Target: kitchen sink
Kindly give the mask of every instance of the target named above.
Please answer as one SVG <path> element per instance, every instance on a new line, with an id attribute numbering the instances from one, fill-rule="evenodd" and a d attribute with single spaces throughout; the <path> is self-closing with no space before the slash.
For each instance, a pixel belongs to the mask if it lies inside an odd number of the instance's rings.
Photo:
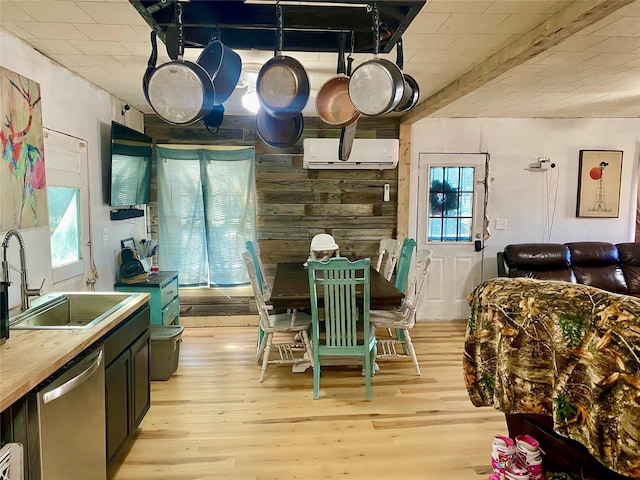
<path id="1" fill-rule="evenodd" d="M 116 293 L 56 293 L 54 294 L 47 294 L 39 298 L 36 305 L 10 319 L 10 329 L 34 329 L 68 330 L 89 329 L 136 297 L 136 294 Z"/>

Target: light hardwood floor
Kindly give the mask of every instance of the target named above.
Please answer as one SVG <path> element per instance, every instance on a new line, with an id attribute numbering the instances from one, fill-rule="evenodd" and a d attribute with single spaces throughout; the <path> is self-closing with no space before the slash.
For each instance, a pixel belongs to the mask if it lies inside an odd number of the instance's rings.
<path id="1" fill-rule="evenodd" d="M 462 378 L 462 351 L 465 323 L 421 323 L 411 330 L 423 375 L 417 377 L 410 360 L 380 361 L 380 370 L 373 379 L 373 402 L 365 400 L 364 378 L 358 368 L 323 367 L 321 382 L 321 399 L 313 401 L 313 372 L 292 373 L 290 367 L 269 365 L 264 383 L 258 383 L 260 369 L 255 359 L 256 327 L 188 327 L 183 333 L 178 371 L 166 382 L 152 382 L 151 407 L 120 467 L 113 473 L 114 480 L 199 480 L 204 479 L 247 480 L 332 479 L 485 480 L 489 477 L 492 435 L 506 433 L 504 415 L 490 408 L 475 408 L 469 401 Z"/>

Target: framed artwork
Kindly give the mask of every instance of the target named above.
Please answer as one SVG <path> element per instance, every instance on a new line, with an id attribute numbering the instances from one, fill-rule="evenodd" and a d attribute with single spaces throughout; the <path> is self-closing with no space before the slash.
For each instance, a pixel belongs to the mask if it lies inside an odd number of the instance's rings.
<path id="1" fill-rule="evenodd" d="M 577 208 L 576 217 L 612 218 L 617 218 L 619 214 L 622 162 L 623 152 L 615 150 L 580 150 L 578 182 Z"/>
<path id="2" fill-rule="evenodd" d="M 0 94 L 2 121 L 0 136 L 2 147 L 2 158 L 0 162 L 0 231 L 46 226 L 48 222 L 47 197 L 45 175 L 44 136 L 42 122 L 40 87 L 38 83 L 3 67 L 0 67 Z"/>

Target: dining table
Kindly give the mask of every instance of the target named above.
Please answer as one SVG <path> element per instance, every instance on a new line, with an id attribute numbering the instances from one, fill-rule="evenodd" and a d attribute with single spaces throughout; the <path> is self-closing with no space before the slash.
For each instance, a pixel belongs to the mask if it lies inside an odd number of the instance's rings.
<path id="1" fill-rule="evenodd" d="M 273 282 L 270 301 L 275 309 L 311 309 L 308 270 L 305 262 L 282 262 L 277 264 Z M 404 295 L 393 283 L 384 278 L 382 274 L 371 267 L 370 274 L 370 308 L 377 310 L 392 310 L 401 306 Z M 322 297 L 322 292 L 318 289 L 318 294 Z"/>

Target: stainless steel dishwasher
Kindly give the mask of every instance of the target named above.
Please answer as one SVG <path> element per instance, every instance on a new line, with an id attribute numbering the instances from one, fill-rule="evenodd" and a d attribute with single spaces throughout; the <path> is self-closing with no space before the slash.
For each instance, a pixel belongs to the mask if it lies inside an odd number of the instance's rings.
<path id="1" fill-rule="evenodd" d="M 80 360 L 64 367 L 62 372 L 36 392 L 39 433 L 40 463 L 41 480 L 106 480 L 105 374 L 103 346 L 83 354 Z"/>

